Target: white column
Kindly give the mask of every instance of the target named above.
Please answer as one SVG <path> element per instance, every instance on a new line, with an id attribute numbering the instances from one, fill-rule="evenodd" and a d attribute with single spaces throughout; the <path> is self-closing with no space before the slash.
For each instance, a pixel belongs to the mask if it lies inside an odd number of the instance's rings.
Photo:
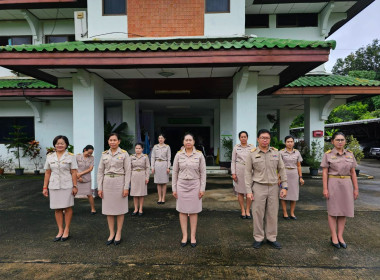
<path id="1" fill-rule="evenodd" d="M 78 74 L 75 74 L 73 78 L 73 142 L 75 153 L 81 153 L 84 147 L 89 144 L 94 146 L 95 167 L 92 173 L 93 188 L 96 184 L 96 176 L 98 164 L 100 160 L 102 152 L 104 151 L 104 110 L 103 89 L 104 81 L 96 75 L 82 71 L 78 71 Z"/>
<path id="2" fill-rule="evenodd" d="M 222 143 L 222 139 L 225 138 L 233 138 L 233 136 L 232 129 L 233 131 L 232 110 L 233 104 L 232 99 L 221 99 L 220 102 L 220 137 L 218 137 L 218 138 L 220 142 L 220 162 L 224 162 L 229 161 L 227 157 L 225 157 L 226 150 L 224 148 Z"/>
<path id="3" fill-rule="evenodd" d="M 272 121 L 271 123 L 267 117 L 267 114 L 271 114 L 274 112 L 269 112 L 269 111 L 267 112 L 258 112 L 257 121 L 257 126 L 258 130 L 261 129 L 265 129 L 269 130 L 272 128 L 273 124 Z M 257 135 L 253 135 L 250 139 L 249 143 L 254 144 L 256 143 L 256 136 Z M 255 138 L 255 139 L 251 139 L 254 138 Z"/>
<path id="4" fill-rule="evenodd" d="M 277 110 L 277 117 L 279 121 L 279 132 L 278 130 L 279 140 L 280 140 L 284 142 L 284 138 L 290 134 L 290 126 L 294 119 L 297 115 L 301 114 L 301 112 L 299 111 L 284 109 L 281 109 Z"/>
<path id="5" fill-rule="evenodd" d="M 238 134 L 241 131 L 247 131 L 249 135 L 249 139 L 256 138 L 255 136 L 257 131 L 257 105 L 258 83 L 258 72 L 249 72 L 248 68 L 244 67 L 234 78 L 233 106 L 233 130 L 234 144 L 239 143 Z"/>
<path id="6" fill-rule="evenodd" d="M 214 140 L 213 138 L 214 154 L 216 157 L 217 153 L 219 147 L 220 149 L 220 108 L 215 108 L 214 111 L 214 115 L 213 130 Z"/>
<path id="7" fill-rule="evenodd" d="M 128 129 L 127 134 L 131 137 L 133 137 L 133 141 L 136 142 L 137 138 L 136 137 L 137 130 L 136 123 L 136 101 L 134 100 L 123 100 L 122 103 L 122 121 L 127 123 L 128 125 Z"/>

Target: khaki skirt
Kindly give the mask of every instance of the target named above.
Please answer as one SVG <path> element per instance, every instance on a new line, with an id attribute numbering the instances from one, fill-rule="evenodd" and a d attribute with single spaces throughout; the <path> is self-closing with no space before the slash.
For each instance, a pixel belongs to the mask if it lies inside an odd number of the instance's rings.
<path id="1" fill-rule="evenodd" d="M 237 182 L 234 182 L 233 180 L 234 191 L 237 193 L 241 194 L 245 194 L 247 193 L 245 183 L 245 165 L 242 164 L 237 162 L 236 165 L 236 170 Z"/>
<path id="2" fill-rule="evenodd" d="M 130 196 L 146 196 L 147 194 L 147 184 L 145 184 L 145 179 L 146 181 L 145 175 L 145 171 L 132 171 L 131 180 L 131 185 Z"/>
<path id="3" fill-rule="evenodd" d="M 83 182 L 83 183 L 78 181 L 77 183 L 78 191 L 77 195 L 85 195 L 87 196 L 92 195 L 91 185 L 91 181 L 87 182 Z"/>
<path id="4" fill-rule="evenodd" d="M 285 198 L 281 198 L 280 196 L 280 199 L 290 201 L 298 201 L 299 199 L 299 176 L 297 168 L 293 168 L 295 169 L 286 169 L 287 181 L 288 185 L 288 189 L 287 194 Z"/>
<path id="5" fill-rule="evenodd" d="M 345 179 L 335 178 L 328 178 L 328 185 L 329 199 L 327 199 L 327 207 L 328 215 L 333 216 L 339 216 L 354 217 L 354 204 L 353 187 L 352 182 L 350 178 Z"/>
<path id="6" fill-rule="evenodd" d="M 70 189 L 49 189 L 50 204 L 50 208 L 53 209 L 62 209 L 74 206 L 74 197 L 72 193 L 72 188 L 68 188 Z"/>
<path id="7" fill-rule="evenodd" d="M 169 175 L 167 172 L 168 167 L 166 166 L 168 165 L 167 161 L 157 161 L 156 159 L 154 166 L 155 171 L 154 174 L 154 183 L 157 184 L 167 184 L 169 181 Z"/>
<path id="8" fill-rule="evenodd" d="M 176 210 L 181 213 L 190 214 L 194 214 L 198 213 L 202 211 L 202 199 L 199 199 L 200 185 L 200 179 L 187 180 L 183 179 L 178 179 L 177 186 L 177 192 L 178 198 L 176 202 Z"/>
<path id="9" fill-rule="evenodd" d="M 123 198 L 123 193 L 125 180 L 124 176 L 120 176 L 112 177 L 105 175 L 103 181 L 103 189 L 102 210 L 102 214 L 107 215 L 120 215 L 124 214 L 128 212 L 128 196 Z"/>

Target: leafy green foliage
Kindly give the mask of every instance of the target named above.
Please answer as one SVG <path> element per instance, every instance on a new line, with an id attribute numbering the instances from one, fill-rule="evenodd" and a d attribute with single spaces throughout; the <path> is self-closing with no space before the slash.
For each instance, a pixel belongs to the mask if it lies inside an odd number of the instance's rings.
<path id="1" fill-rule="evenodd" d="M 320 146 L 319 141 L 314 140 L 311 144 L 311 147 L 305 155 L 304 158 L 305 164 L 309 166 L 314 169 L 319 169 L 321 163 L 322 155 L 322 147 Z"/>
<path id="2" fill-rule="evenodd" d="M 232 156 L 233 146 L 233 139 L 229 137 L 223 137 L 222 140 L 222 145 L 225 150 L 224 156 L 227 160 L 231 160 Z"/>
<path id="3" fill-rule="evenodd" d="M 108 143 L 108 138 L 111 133 L 117 133 L 119 136 L 121 140 L 120 144 L 120 148 L 129 151 L 133 148 L 134 145 L 133 136 L 129 135 L 125 132 L 127 132 L 128 125 L 126 122 L 122 122 L 120 125 L 116 126 L 116 123 L 112 125 L 109 121 L 105 124 L 104 129 L 104 150 L 106 150 L 109 148 Z"/>
<path id="4" fill-rule="evenodd" d="M 27 149 L 28 146 L 27 143 L 29 140 L 26 133 L 22 131 L 25 126 L 21 126 L 15 125 L 11 127 L 13 127 L 13 131 L 9 133 L 10 137 L 6 138 L 5 139 L 10 142 L 9 143 L 5 145 L 9 153 L 10 149 L 11 151 L 14 155 L 18 161 L 18 168 L 21 169 L 21 167 L 20 158 L 24 156 L 24 154 L 21 154 L 21 151 Z"/>
<path id="5" fill-rule="evenodd" d="M 358 140 L 351 135 L 347 137 L 347 142 L 346 149 L 350 150 L 353 153 L 356 160 L 358 164 L 360 163 L 361 159 L 365 158 L 364 157 L 364 154 L 361 148 Z"/>
<path id="6" fill-rule="evenodd" d="M 301 114 L 299 115 L 295 118 L 290 126 L 290 128 L 292 128 L 303 127 L 304 125 L 304 114 Z"/>
<path id="7" fill-rule="evenodd" d="M 272 137 L 271 138 L 270 146 L 273 147 L 274 147 L 280 150 L 281 149 L 285 148 L 285 144 L 282 142 L 284 141 L 278 140 L 277 136 L 274 136 Z"/>
<path id="8" fill-rule="evenodd" d="M 368 112 L 368 105 L 361 102 L 352 102 L 354 103 L 340 105 L 334 109 L 333 109 L 328 118 L 327 123 L 334 123 L 343 122 L 362 119 L 361 118 L 361 116 Z"/>

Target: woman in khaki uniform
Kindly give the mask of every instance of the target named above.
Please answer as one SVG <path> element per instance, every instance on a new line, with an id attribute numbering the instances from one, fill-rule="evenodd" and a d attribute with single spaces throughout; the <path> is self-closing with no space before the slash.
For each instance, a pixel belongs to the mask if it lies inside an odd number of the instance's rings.
<path id="1" fill-rule="evenodd" d="M 88 145 L 83 149 L 83 153 L 76 155 L 76 158 L 78 166 L 77 178 L 78 182 L 78 191 L 77 195 L 86 195 L 89 200 L 91 208 L 91 214 L 94 215 L 96 214 L 94 199 L 92 193 L 91 185 L 92 185 L 91 175 L 94 165 L 94 157 L 92 156 L 94 149 L 93 145 Z"/>
<path id="2" fill-rule="evenodd" d="M 253 145 L 247 143 L 248 139 L 248 133 L 245 131 L 240 131 L 239 136 L 240 144 L 237 144 L 234 148 L 232 153 L 231 170 L 233 182 L 234 190 L 238 195 L 238 199 L 241 210 L 241 219 L 251 219 L 250 209 L 252 202 L 248 197 L 246 200 L 246 207 L 244 207 L 244 197 L 246 194 L 246 189 L 244 176 L 245 166 L 245 160 L 250 151 L 253 147 Z"/>
<path id="3" fill-rule="evenodd" d="M 299 151 L 294 148 L 294 140 L 293 136 L 285 136 L 285 142 L 286 148 L 281 150 L 280 154 L 285 165 L 288 185 L 288 191 L 286 197 L 280 198 L 282 208 L 283 212 L 283 218 L 287 220 L 291 219 L 296 220 L 297 218 L 294 213 L 296 204 L 299 198 L 299 184 L 303 185 L 304 181 L 302 175 L 301 163 L 303 160 L 301 155 Z M 290 201 L 290 217 L 288 216 L 287 209 L 287 201 Z"/>
<path id="4" fill-rule="evenodd" d="M 346 221 L 346 217 L 354 217 L 354 201 L 358 198 L 359 192 L 357 178 L 355 168 L 357 165 L 354 155 L 351 151 L 344 149 L 346 142 L 344 134 L 340 132 L 336 132 L 332 137 L 333 150 L 329 150 L 324 154 L 321 166 L 323 169 L 323 194 L 327 201 L 328 221 L 331 234 L 331 245 L 339 249 L 341 247 L 345 249 L 347 246 L 343 238 Z"/>
<path id="5" fill-rule="evenodd" d="M 165 204 L 165 200 L 167 185 L 166 185 L 169 181 L 169 177 L 171 162 L 171 151 L 170 146 L 165 144 L 165 138 L 163 134 L 160 134 L 158 138 L 159 144 L 154 145 L 151 156 L 151 162 L 152 174 L 154 174 L 154 183 L 157 184 L 158 198 L 157 204 Z"/>
<path id="6" fill-rule="evenodd" d="M 131 182 L 131 188 L 130 195 L 134 197 L 134 212 L 130 215 L 134 216 L 138 214 L 138 216 L 143 216 L 143 208 L 144 198 L 147 194 L 147 185 L 149 181 L 149 174 L 150 168 L 149 159 L 146 154 L 142 154 L 143 148 L 143 144 L 137 143 L 135 146 L 135 150 L 136 154 L 131 155 L 130 165 L 130 169 L 131 175 L 130 174 Z"/>
<path id="7" fill-rule="evenodd" d="M 130 177 L 130 158 L 127 152 L 119 148 L 120 140 L 118 134 L 113 133 L 108 137 L 109 150 L 103 152 L 99 164 L 97 177 L 98 189 L 98 194 L 101 199 L 102 197 L 102 214 L 107 215 L 107 218 L 110 234 L 106 244 L 107 246 L 113 243 L 118 246 L 121 242 L 122 227 L 124 220 L 124 214 L 128 212 L 128 200 Z M 115 234 L 115 216 L 117 221 L 117 230 Z"/>
<path id="8" fill-rule="evenodd" d="M 58 233 L 53 241 L 65 241 L 69 238 L 70 228 L 73 212 L 72 207 L 74 204 L 74 197 L 78 191 L 77 186 L 77 164 L 75 156 L 73 154 L 66 151 L 66 150 L 69 145 L 68 137 L 60 135 L 54 138 L 53 145 L 55 148 L 55 152 L 48 154 L 46 160 L 44 168 L 46 170 L 45 173 L 43 189 L 43 194 L 46 198 L 50 195 L 50 208 L 55 210 L 55 216 L 58 229 Z M 62 214 L 64 210 L 66 214 Z M 65 228 L 63 225 L 65 220 Z"/>
<path id="9" fill-rule="evenodd" d="M 185 247 L 188 243 L 187 220 L 189 216 L 191 235 L 190 242 L 192 247 L 196 247 L 197 243 L 196 238 L 196 231 L 197 227 L 198 213 L 202 211 L 202 197 L 204 196 L 206 184 L 206 168 L 205 159 L 202 153 L 194 148 L 194 135 L 187 133 L 184 138 L 184 149 L 181 150 L 176 154 L 173 165 L 172 184 L 173 196 L 177 199 L 176 204 L 176 210 L 180 213 L 179 215 L 182 233 L 181 247 Z"/>

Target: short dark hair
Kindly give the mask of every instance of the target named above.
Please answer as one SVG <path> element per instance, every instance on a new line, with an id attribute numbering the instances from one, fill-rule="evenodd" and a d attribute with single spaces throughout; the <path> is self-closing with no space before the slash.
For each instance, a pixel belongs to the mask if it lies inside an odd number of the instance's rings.
<path id="1" fill-rule="evenodd" d="M 141 146 L 142 149 L 144 149 L 144 147 L 143 143 L 138 142 L 138 143 L 135 144 L 135 148 L 137 146 Z"/>
<path id="2" fill-rule="evenodd" d="M 60 139 L 64 140 L 65 144 L 66 144 L 66 148 L 70 145 L 69 142 L 68 138 L 67 137 L 62 135 L 60 135 L 56 136 L 53 140 L 53 144 L 54 148 L 55 146 L 59 139 L 60 141 Z"/>
<path id="3" fill-rule="evenodd" d="M 161 136 L 166 139 L 165 135 L 163 134 L 165 133 L 159 133 L 158 136 L 159 138 Z"/>
<path id="4" fill-rule="evenodd" d="M 284 140 L 285 142 L 289 139 L 293 139 L 294 142 L 294 137 L 291 135 L 287 135 L 289 136 L 286 136 Z"/>
<path id="5" fill-rule="evenodd" d="M 343 135 L 341 136 L 345 137 L 345 134 L 342 132 L 335 132 L 332 136 L 332 140 L 336 140 L 334 139 L 339 135 Z"/>
<path id="6" fill-rule="evenodd" d="M 90 149 L 94 150 L 94 147 L 91 145 L 87 145 L 83 148 L 83 152 L 85 151 L 92 150 Z"/>
<path id="7" fill-rule="evenodd" d="M 190 135 L 193 139 L 194 141 L 195 139 L 195 138 L 193 134 L 189 132 L 186 132 L 184 135 L 183 140 L 184 140 L 186 136 Z"/>
<path id="8" fill-rule="evenodd" d="M 270 131 L 266 129 L 260 129 L 257 134 L 257 138 L 259 138 L 261 134 L 265 134 L 266 133 L 270 135 L 271 137 Z"/>
<path id="9" fill-rule="evenodd" d="M 238 136 L 240 139 L 241 134 L 245 133 L 248 139 L 248 133 L 246 131 L 242 131 L 240 132 L 239 132 Z"/>
<path id="10" fill-rule="evenodd" d="M 114 133 L 109 134 L 108 139 L 109 140 L 112 136 L 116 136 L 119 141 L 120 139 L 120 138 L 119 134 L 114 132 Z"/>

